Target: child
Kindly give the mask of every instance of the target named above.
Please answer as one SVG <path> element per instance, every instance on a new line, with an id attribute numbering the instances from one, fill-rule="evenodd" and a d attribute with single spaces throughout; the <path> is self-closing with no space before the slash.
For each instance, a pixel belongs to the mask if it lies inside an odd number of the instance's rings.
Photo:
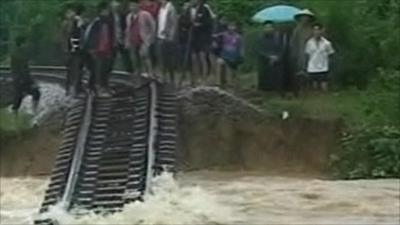
<path id="1" fill-rule="evenodd" d="M 242 63 L 244 52 L 244 48 L 242 38 L 243 37 L 239 34 L 237 25 L 233 22 L 228 24 L 228 30 L 220 34 L 221 38 L 221 49 L 217 65 L 217 73 L 220 78 L 221 85 L 224 86 L 226 83 L 226 74 L 233 79 L 234 79 L 235 74 L 234 74 L 238 67 Z"/>
<path id="2" fill-rule="evenodd" d="M 335 52 L 330 41 L 329 41 L 324 37 L 322 35 L 323 31 L 323 27 L 320 23 L 313 24 L 313 36 L 308 40 L 306 44 L 305 51 L 307 58 L 307 71 L 313 83 L 314 88 L 320 88 L 324 91 L 328 91 L 328 85 L 329 75 L 330 67 L 329 69 L 330 58 Z"/>
<path id="3" fill-rule="evenodd" d="M 27 48 L 26 44 L 27 40 L 24 36 L 18 36 L 15 41 L 16 47 L 14 51 L 11 56 L 11 71 L 15 90 L 14 101 L 12 108 L 16 115 L 17 115 L 23 99 L 27 95 L 31 95 L 33 99 L 33 109 L 34 113 L 36 113 L 41 94 L 38 87 L 31 76 L 29 66 L 29 61 Z"/>

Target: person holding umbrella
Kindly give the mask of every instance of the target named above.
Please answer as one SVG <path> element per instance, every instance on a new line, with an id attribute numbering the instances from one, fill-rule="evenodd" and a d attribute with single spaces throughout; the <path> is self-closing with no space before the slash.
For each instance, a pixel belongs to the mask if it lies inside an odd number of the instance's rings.
<path id="1" fill-rule="evenodd" d="M 281 95 L 284 96 L 284 92 L 291 88 L 293 83 L 294 83 L 291 78 L 290 59 L 290 41 L 292 33 L 292 25 L 295 20 L 295 16 L 301 12 L 301 9 L 288 5 L 274 5 L 263 9 L 256 13 L 252 18 L 253 21 L 259 23 L 265 23 L 265 32 L 261 39 L 260 43 L 262 43 L 259 56 L 259 90 L 280 91 Z M 271 59 L 270 54 L 279 56 L 277 60 Z M 277 46 L 275 50 L 271 47 L 275 42 Z"/>
<path id="2" fill-rule="evenodd" d="M 312 25 L 316 18 L 314 14 L 308 9 L 304 9 L 297 13 L 294 17 L 297 23 L 290 41 L 290 57 L 292 73 L 292 76 L 294 76 L 296 93 L 298 92 L 299 86 L 299 76 L 305 75 L 306 63 L 306 57 L 305 50 L 306 42 L 312 37 L 313 31 Z"/>

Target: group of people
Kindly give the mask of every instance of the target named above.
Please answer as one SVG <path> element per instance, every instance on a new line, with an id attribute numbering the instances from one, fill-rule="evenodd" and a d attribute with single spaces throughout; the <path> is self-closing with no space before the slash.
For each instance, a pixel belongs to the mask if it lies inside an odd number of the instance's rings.
<path id="1" fill-rule="evenodd" d="M 330 41 L 324 35 L 324 26 L 320 23 L 316 22 L 316 17 L 310 10 L 306 9 L 295 15 L 296 24 L 293 30 L 291 24 L 275 24 L 271 21 L 266 21 L 264 31 L 260 41 L 259 52 L 258 89 L 268 91 L 279 91 L 283 94 L 287 91 L 293 91 L 296 96 L 302 86 L 312 84 L 313 88 L 325 91 L 328 89 L 328 82 L 330 78 L 331 62 L 331 57 L 335 52 Z"/>
<path id="2" fill-rule="evenodd" d="M 182 74 L 180 83 L 186 79 L 186 72 L 189 72 L 192 84 L 205 79 L 210 74 L 216 72 L 225 74 L 231 72 L 239 63 L 243 54 L 241 37 L 237 31 L 237 27 L 235 23 L 229 24 L 217 23 L 215 14 L 205 0 L 189 0 L 185 2 L 179 14 L 172 0 L 113 0 L 109 2 L 102 2 L 98 4 L 96 17 L 91 20 L 84 19 L 84 8 L 79 4 L 69 5 L 65 11 L 65 18 L 62 25 L 63 46 L 67 57 L 68 78 L 67 85 L 68 93 L 81 93 L 82 68 L 87 68 L 91 75 L 88 86 L 100 95 L 109 95 L 108 80 L 118 55 L 120 55 L 126 71 L 134 75 L 141 75 L 171 83 L 176 84 L 176 73 L 178 69 Z"/>
<path id="3" fill-rule="evenodd" d="M 120 55 L 126 71 L 132 74 L 144 74 L 150 77 L 155 77 L 155 66 L 156 57 L 160 70 L 167 71 L 171 71 L 170 66 L 164 62 L 170 48 L 170 44 L 174 42 L 176 34 L 176 26 L 177 22 L 176 11 L 172 3 L 168 0 L 164 0 L 152 1 L 148 0 L 123 2 L 116 0 L 109 2 L 103 1 L 97 5 L 97 14 L 91 21 L 87 21 L 82 15 L 83 11 L 83 7 L 78 4 L 68 6 L 65 12 L 65 19 L 62 24 L 64 49 L 67 56 L 68 79 L 67 86 L 68 92 L 79 93 L 81 88 L 82 70 L 85 66 L 90 73 L 89 87 L 94 90 L 100 95 L 109 95 L 108 80 L 118 55 Z"/>
<path id="4" fill-rule="evenodd" d="M 101 2 L 97 5 L 95 18 L 87 19 L 83 5 L 77 4 L 67 5 L 62 26 L 62 44 L 66 57 L 67 72 L 66 94 L 77 95 L 82 92 L 82 80 L 84 68 L 90 72 L 88 87 L 100 96 L 110 96 L 108 81 L 118 55 L 128 74 L 146 76 L 176 84 L 176 71 L 182 72 L 178 84 L 189 81 L 192 85 L 208 81 L 210 77 L 222 85 L 226 84 L 228 78 L 235 80 L 235 72 L 244 59 L 244 43 L 238 24 L 217 16 L 205 0 L 187 0 L 179 12 L 171 0 L 113 0 Z M 258 89 L 265 91 L 273 90 L 282 92 L 291 90 L 297 95 L 304 78 L 312 81 L 313 87 L 327 90 L 330 70 L 331 56 L 335 52 L 330 41 L 323 35 L 324 29 L 322 25 L 316 22 L 316 16 L 309 10 L 303 10 L 295 16 L 296 24 L 293 30 L 292 24 L 276 24 L 272 21 L 266 21 L 261 39 L 257 42 L 258 58 Z M 40 90 L 30 76 L 27 55 L 24 49 L 27 42 L 27 37 L 17 37 L 16 42 L 16 49 L 11 57 L 11 68 L 14 78 L 16 93 L 13 109 L 17 112 L 24 96 L 32 94 L 35 106 L 40 98 Z"/>

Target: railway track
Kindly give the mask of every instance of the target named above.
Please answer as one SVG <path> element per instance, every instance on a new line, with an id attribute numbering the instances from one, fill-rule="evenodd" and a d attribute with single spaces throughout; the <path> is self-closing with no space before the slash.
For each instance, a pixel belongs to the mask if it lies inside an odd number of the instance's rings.
<path id="1" fill-rule="evenodd" d="M 67 68 L 62 66 L 30 66 L 31 74 L 36 80 L 46 82 L 56 83 L 64 86 L 66 80 L 67 72 Z M 130 83 L 132 78 L 130 74 L 126 72 L 120 71 L 113 71 L 110 77 L 110 85 L 115 86 L 126 86 Z M 11 75 L 9 66 L 4 66 L 0 65 L 0 81 L 4 80 L 7 81 L 11 81 Z M 136 84 L 143 84 L 151 80 L 144 77 L 137 76 L 134 78 Z"/>
<path id="2" fill-rule="evenodd" d="M 112 97 L 102 98 L 89 93 L 77 98 L 67 114 L 63 134 L 63 141 L 59 149 L 48 187 L 39 212 L 39 217 L 33 223 L 38 224 L 57 224 L 57 218 L 53 218 L 47 214 L 55 205 L 63 207 L 67 212 L 77 208 L 89 210 L 98 213 L 113 213 L 122 210 L 124 205 L 136 201 L 142 201 L 144 196 L 151 192 L 151 181 L 153 177 L 164 171 L 174 172 L 176 143 L 176 96 L 174 90 L 154 81 L 148 81 L 140 87 L 136 88 L 126 84 L 128 79 L 125 73 L 114 72 L 114 77 L 111 81 L 114 87 L 114 93 Z M 49 68 L 33 68 L 32 73 L 36 78 L 43 81 L 60 83 L 64 81 L 65 69 L 61 68 Z M 0 66 L 0 74 L 7 75 L 8 69 Z"/>
<path id="3" fill-rule="evenodd" d="M 150 82 L 137 89 L 129 88 L 118 90 L 111 98 L 100 98 L 89 94 L 79 99 L 68 113 L 64 133 L 64 141 L 60 148 L 51 177 L 49 186 L 40 210 L 40 215 L 46 215 L 52 206 L 59 205 L 68 211 L 77 208 L 89 210 L 99 213 L 112 213 L 122 210 L 124 205 L 136 201 L 142 201 L 144 195 L 150 193 L 152 177 L 164 171 L 173 171 L 175 163 L 176 135 L 176 96 L 172 90 L 156 82 Z M 57 218 L 47 218 L 40 217 L 34 224 L 56 224 Z"/>

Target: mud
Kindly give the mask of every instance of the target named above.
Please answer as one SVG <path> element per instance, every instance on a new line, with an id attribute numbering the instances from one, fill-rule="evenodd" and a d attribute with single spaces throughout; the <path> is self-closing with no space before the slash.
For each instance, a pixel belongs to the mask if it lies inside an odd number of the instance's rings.
<path id="1" fill-rule="evenodd" d="M 11 140 L 6 143 L 1 143 L 0 156 L 0 177 L 24 177 L 28 176 L 32 177 L 49 175 L 51 172 L 59 146 L 61 142 L 61 137 L 60 130 L 52 129 L 39 129 L 25 133 L 13 140 Z"/>

